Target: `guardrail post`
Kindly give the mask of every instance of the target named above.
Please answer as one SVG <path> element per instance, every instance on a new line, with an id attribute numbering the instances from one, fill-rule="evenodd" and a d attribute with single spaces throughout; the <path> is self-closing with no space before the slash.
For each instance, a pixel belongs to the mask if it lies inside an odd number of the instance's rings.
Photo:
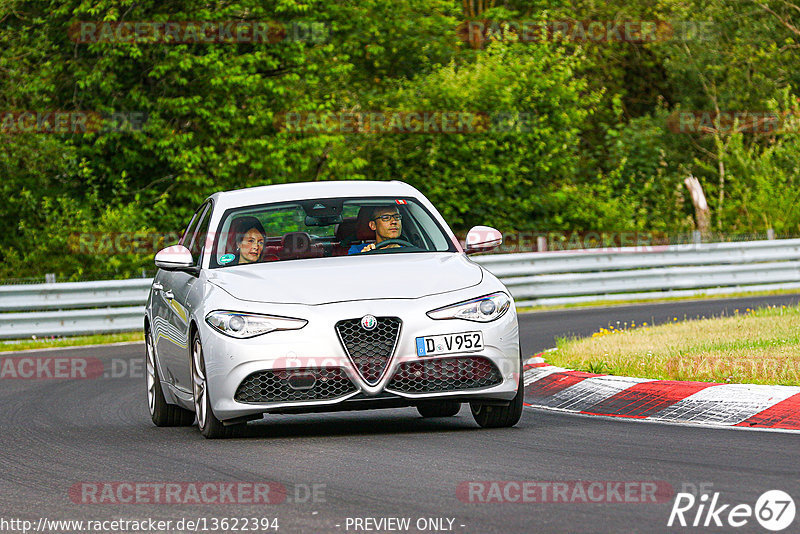
<path id="1" fill-rule="evenodd" d="M 48 283 L 56 283 L 56 274 L 54 273 L 46 273 L 45 276 L 45 282 Z"/>
<path id="2" fill-rule="evenodd" d="M 770 240 L 774 240 L 775 238 L 775 236 L 774 229 L 770 228 L 767 231 L 767 239 Z"/>
<path id="3" fill-rule="evenodd" d="M 537 239 L 537 250 L 538 252 L 542 252 L 547 251 L 547 238 L 544 236 L 538 236 Z"/>

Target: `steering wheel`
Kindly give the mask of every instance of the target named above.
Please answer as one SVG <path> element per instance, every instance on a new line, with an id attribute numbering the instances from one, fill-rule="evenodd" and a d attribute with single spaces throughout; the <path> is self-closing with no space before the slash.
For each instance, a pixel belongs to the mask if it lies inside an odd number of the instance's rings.
<path id="1" fill-rule="evenodd" d="M 412 243 L 403 239 L 387 239 L 378 244 L 376 244 L 373 250 L 378 250 L 389 246 L 395 244 L 400 246 L 404 246 L 415 247 Z"/>

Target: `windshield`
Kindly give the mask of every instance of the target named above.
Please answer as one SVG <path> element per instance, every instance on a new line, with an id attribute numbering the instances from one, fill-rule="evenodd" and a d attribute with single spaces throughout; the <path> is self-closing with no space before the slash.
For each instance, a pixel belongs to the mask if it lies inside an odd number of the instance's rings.
<path id="1" fill-rule="evenodd" d="M 247 264 L 301 259 L 380 254 L 415 253 L 457 251 L 450 239 L 425 208 L 414 198 L 386 198 L 371 197 L 351 199 L 313 199 L 229 209 L 223 216 L 214 245 L 210 267 L 215 268 Z"/>

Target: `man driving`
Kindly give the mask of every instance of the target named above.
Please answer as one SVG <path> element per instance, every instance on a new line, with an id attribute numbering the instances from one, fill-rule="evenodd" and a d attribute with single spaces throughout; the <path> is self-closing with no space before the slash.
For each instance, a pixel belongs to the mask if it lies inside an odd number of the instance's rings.
<path id="1" fill-rule="evenodd" d="M 401 215 L 396 207 L 392 206 L 378 206 L 373 210 L 371 219 L 368 224 L 370 229 L 375 231 L 376 242 L 365 246 L 361 245 L 352 245 L 347 254 L 351 254 L 373 250 L 383 241 L 391 239 L 399 239 L 402 231 Z M 395 244 L 389 244 L 386 248 L 398 247 L 401 245 Z"/>

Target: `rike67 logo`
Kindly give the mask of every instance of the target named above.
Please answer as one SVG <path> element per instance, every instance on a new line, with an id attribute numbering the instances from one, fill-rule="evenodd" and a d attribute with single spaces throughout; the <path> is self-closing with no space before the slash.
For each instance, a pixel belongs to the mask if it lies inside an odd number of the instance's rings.
<path id="1" fill-rule="evenodd" d="M 796 510 L 794 501 L 790 495 L 780 490 L 770 490 L 760 495 L 753 506 L 743 503 L 734 505 L 720 501 L 720 493 L 716 492 L 711 495 L 704 493 L 698 497 L 690 493 L 677 493 L 668 521 L 667 526 L 694 527 L 729 527 L 738 528 L 748 524 L 754 518 L 765 529 L 776 532 L 783 530 L 792 525 L 795 518 Z"/>

